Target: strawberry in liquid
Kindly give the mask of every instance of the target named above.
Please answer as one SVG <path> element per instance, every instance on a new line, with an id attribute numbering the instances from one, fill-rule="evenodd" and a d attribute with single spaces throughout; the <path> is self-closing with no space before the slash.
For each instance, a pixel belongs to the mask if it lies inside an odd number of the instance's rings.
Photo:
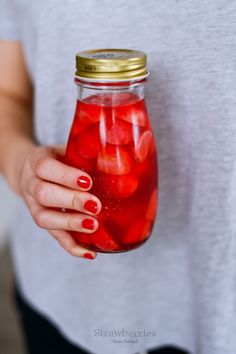
<path id="1" fill-rule="evenodd" d="M 131 250 L 143 244 L 151 234 L 156 214 L 157 200 L 157 161 L 155 143 L 146 108 L 145 101 L 132 94 L 118 94 L 114 95 L 104 93 L 91 96 L 82 101 L 77 101 L 76 111 L 69 138 L 65 158 L 65 162 L 70 165 L 83 170 L 90 174 L 93 180 L 93 188 L 89 191 L 100 199 L 102 204 L 102 211 L 97 217 L 99 224 L 98 230 L 91 234 L 79 232 L 70 232 L 77 243 L 89 249 L 101 252 L 119 252 Z"/>

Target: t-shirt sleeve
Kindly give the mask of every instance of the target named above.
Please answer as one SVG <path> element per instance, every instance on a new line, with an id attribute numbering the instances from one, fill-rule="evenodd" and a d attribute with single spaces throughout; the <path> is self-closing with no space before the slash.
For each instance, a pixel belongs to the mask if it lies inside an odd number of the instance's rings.
<path id="1" fill-rule="evenodd" d="M 0 40 L 4 40 L 19 41 L 20 39 L 20 35 L 18 25 L 17 11 L 16 10 L 14 0 L 0 0 Z"/>

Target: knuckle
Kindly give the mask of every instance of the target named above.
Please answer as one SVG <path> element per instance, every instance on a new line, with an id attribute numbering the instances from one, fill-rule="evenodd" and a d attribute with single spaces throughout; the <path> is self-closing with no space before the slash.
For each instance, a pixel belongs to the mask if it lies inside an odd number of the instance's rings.
<path id="1" fill-rule="evenodd" d="M 71 201 L 71 208 L 75 210 L 78 210 L 80 207 L 80 200 L 78 196 L 78 194 L 74 193 L 74 194 Z"/>
<path id="2" fill-rule="evenodd" d="M 74 222 L 73 224 L 73 219 L 70 215 L 68 218 L 67 216 L 66 223 L 66 229 L 69 230 L 73 230 L 73 226 Z"/>
<path id="3" fill-rule="evenodd" d="M 35 187 L 35 197 L 36 201 L 40 204 L 44 204 L 43 203 L 45 200 L 45 196 L 46 190 L 44 182 L 38 182 Z"/>
<path id="4" fill-rule="evenodd" d="M 44 227 L 44 215 L 42 211 L 37 212 L 34 216 L 34 220 L 37 225 L 38 226 L 42 228 Z"/>
<path id="5" fill-rule="evenodd" d="M 40 177 L 40 176 L 44 174 L 46 163 L 47 165 L 48 157 L 44 156 L 44 157 L 39 158 L 36 163 L 35 166 L 35 174 Z"/>
<path id="6" fill-rule="evenodd" d="M 67 168 L 66 166 L 62 166 L 61 171 L 61 177 L 62 181 L 67 182 L 68 181 L 68 177 Z"/>

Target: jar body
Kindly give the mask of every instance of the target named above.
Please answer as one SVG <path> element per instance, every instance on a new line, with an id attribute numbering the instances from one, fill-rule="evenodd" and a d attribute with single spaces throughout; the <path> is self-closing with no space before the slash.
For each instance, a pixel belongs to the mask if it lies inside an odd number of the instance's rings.
<path id="1" fill-rule="evenodd" d="M 65 158 L 66 163 L 87 172 L 93 180 L 93 186 L 90 192 L 98 197 L 102 204 L 102 211 L 97 217 L 99 224 L 98 230 L 90 234 L 79 232 L 70 232 L 78 244 L 92 250 L 100 252 L 122 252 L 136 248 L 145 242 L 150 236 L 156 216 L 157 198 L 157 157 L 154 137 L 146 107 L 144 94 L 145 80 L 133 83 L 116 83 L 112 85 L 98 84 L 94 85 L 89 83 L 77 82 L 78 88 L 78 98 L 73 122 L 68 140 Z"/>

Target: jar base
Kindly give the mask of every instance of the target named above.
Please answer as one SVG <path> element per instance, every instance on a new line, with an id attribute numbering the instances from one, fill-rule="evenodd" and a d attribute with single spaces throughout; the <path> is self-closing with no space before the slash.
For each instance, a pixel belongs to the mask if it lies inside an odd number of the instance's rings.
<path id="1" fill-rule="evenodd" d="M 108 251 L 102 250 L 96 247 L 92 247 L 78 242 L 79 241 L 76 241 L 78 245 L 87 249 L 91 251 L 94 251 L 100 253 L 115 254 L 119 253 L 123 253 L 131 251 L 136 249 L 142 246 L 150 237 L 145 238 L 143 241 L 139 243 L 134 246 L 133 244 L 132 247 L 126 249 L 120 250 Z"/>

